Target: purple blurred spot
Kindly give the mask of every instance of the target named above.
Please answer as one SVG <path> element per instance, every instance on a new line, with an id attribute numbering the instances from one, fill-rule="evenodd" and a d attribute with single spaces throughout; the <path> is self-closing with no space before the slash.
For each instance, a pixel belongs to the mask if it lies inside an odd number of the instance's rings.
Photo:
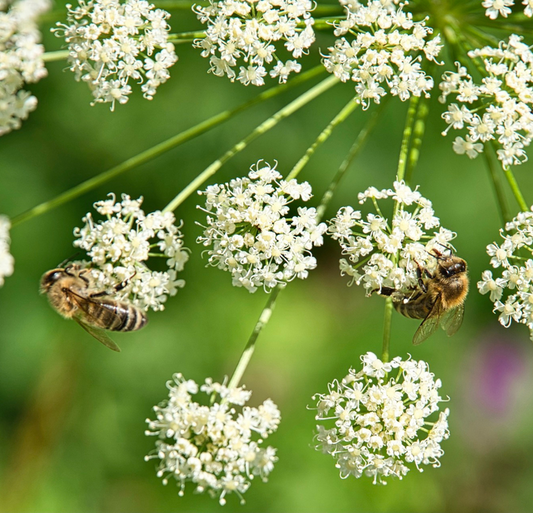
<path id="1" fill-rule="evenodd" d="M 494 339 L 483 344 L 478 347 L 474 376 L 475 382 L 474 386 L 476 399 L 480 402 L 480 407 L 487 409 L 491 414 L 505 414 L 513 405 L 516 394 L 516 387 L 523 379 L 526 368 L 524 361 L 524 352 L 522 347 L 511 340 Z"/>

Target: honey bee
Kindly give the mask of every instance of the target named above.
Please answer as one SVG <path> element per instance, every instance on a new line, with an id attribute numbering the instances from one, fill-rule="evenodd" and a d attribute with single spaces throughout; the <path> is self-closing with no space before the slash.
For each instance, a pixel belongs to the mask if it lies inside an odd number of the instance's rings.
<path id="1" fill-rule="evenodd" d="M 467 264 L 464 260 L 451 254 L 445 255 L 433 248 L 430 254 L 437 259 L 437 266 L 435 271 L 432 275 L 427 269 L 418 269 L 418 288 L 409 295 L 398 295 L 396 289 L 383 288 L 379 294 L 393 297 L 395 307 L 398 312 L 408 318 L 423 319 L 413 338 L 413 344 L 419 345 L 434 333 L 440 324 L 449 336 L 455 334 L 462 324 L 464 315 L 464 302 L 468 292 L 469 282 L 467 274 Z"/>
<path id="2" fill-rule="evenodd" d="M 42 276 L 40 284 L 40 292 L 47 295 L 50 305 L 62 316 L 69 319 L 73 319 L 87 332 L 110 349 L 119 352 L 121 348 L 106 334 L 105 330 L 126 332 L 138 330 L 145 326 L 148 320 L 144 312 L 137 307 L 127 302 L 117 300 L 105 291 L 95 291 L 88 269 L 83 269 L 77 264 L 70 264 L 64 268 L 60 266 L 47 272 Z M 127 281 L 115 286 L 116 293 L 124 287 Z"/>

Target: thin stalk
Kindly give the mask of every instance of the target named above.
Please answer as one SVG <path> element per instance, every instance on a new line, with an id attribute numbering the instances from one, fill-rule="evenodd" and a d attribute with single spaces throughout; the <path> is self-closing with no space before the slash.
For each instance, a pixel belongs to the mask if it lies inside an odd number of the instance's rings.
<path id="1" fill-rule="evenodd" d="M 396 177 L 397 182 L 404 179 L 407 165 L 407 160 L 410 142 L 413 132 L 413 128 L 415 123 L 417 107 L 420 99 L 420 97 L 412 96 L 409 105 L 406 117 L 406 121 L 402 137 Z M 395 202 L 393 210 L 393 219 L 398 211 L 398 202 Z"/>
<path id="2" fill-rule="evenodd" d="M 55 61 L 64 60 L 69 56 L 69 51 L 67 50 L 59 50 L 61 51 L 57 51 L 45 52 L 42 56 L 42 58 L 43 62 L 51 62 Z"/>
<path id="3" fill-rule="evenodd" d="M 163 212 L 173 211 L 201 186 L 205 181 L 213 175 L 228 161 L 235 155 L 246 148 L 251 142 L 274 127 L 281 121 L 289 116 L 330 88 L 339 81 L 335 76 L 330 76 L 281 109 L 257 127 L 246 137 L 236 144 L 210 165 L 191 182 L 164 208 Z"/>
<path id="4" fill-rule="evenodd" d="M 396 179 L 400 181 L 404 179 L 407 165 L 407 159 L 410 141 L 413 133 L 413 128 L 415 123 L 417 108 L 421 97 L 412 96 L 410 100 L 409 107 L 407 112 L 406 121 L 403 133 L 398 164 Z"/>
<path id="5" fill-rule="evenodd" d="M 429 112 L 428 100 L 421 99 L 419 103 L 413 130 L 413 136 L 411 145 L 408 156 L 406 172 L 405 173 L 405 182 L 410 185 L 413 173 L 418 161 L 426 125 L 425 122 L 427 116 Z"/>
<path id="6" fill-rule="evenodd" d="M 278 285 L 272 291 L 269 296 L 266 304 L 262 311 L 242 354 L 228 385 L 230 389 L 238 386 L 254 352 L 257 339 L 259 335 L 270 319 L 276 300 L 282 288 L 282 287 Z"/>
<path id="7" fill-rule="evenodd" d="M 125 172 L 133 169 L 196 137 L 212 129 L 243 111 L 255 105 L 278 95 L 324 72 L 323 66 L 318 66 L 305 73 L 295 77 L 289 83 L 276 86 L 264 92 L 235 108 L 224 111 L 172 137 L 110 169 L 66 191 L 55 198 L 40 204 L 27 211 L 12 218 L 12 227 L 49 211 L 56 207 L 64 204 L 101 185 Z"/>
<path id="8" fill-rule="evenodd" d="M 191 32 L 186 32 L 169 34 L 168 38 L 169 42 L 173 42 L 185 39 L 188 40 L 193 40 L 199 38 L 204 38 L 205 36 L 205 31 L 189 31 Z"/>
<path id="9" fill-rule="evenodd" d="M 515 198 L 518 204 L 521 211 L 526 213 L 529 209 L 529 208 L 524 198 L 516 180 L 512 171 L 510 167 L 504 168 L 504 173 Z"/>
<path id="10" fill-rule="evenodd" d="M 261 314 L 247 343 L 228 385 L 229 389 L 238 386 L 254 352 L 257 339 L 262 330 L 268 322 L 272 313 L 277 298 L 283 287 L 277 286 L 271 293 L 265 306 Z M 374 111 L 369 121 L 363 130 L 359 134 L 347 157 L 345 159 L 322 198 L 319 206 L 317 210 L 319 222 L 333 194 L 336 187 L 346 172 L 350 164 L 362 148 L 369 135 L 376 125 L 378 120 L 384 109 L 383 103 L 378 109 Z"/>
<path id="11" fill-rule="evenodd" d="M 313 29 L 316 31 L 324 30 L 328 31 L 332 31 L 332 23 L 338 19 L 336 18 L 325 18 L 321 19 L 315 19 L 315 24 L 314 22 Z"/>
<path id="12" fill-rule="evenodd" d="M 511 220 L 508 204 L 504 193 L 502 181 L 500 177 L 499 169 L 496 168 L 494 160 L 489 153 L 490 149 L 488 144 L 485 144 L 485 148 L 483 152 L 491 178 L 494 190 L 499 207 L 499 211 L 503 222 L 505 223 Z"/>
<path id="13" fill-rule="evenodd" d="M 287 176 L 287 181 L 296 178 L 297 176 L 310 159 L 318 147 L 324 143 L 328 139 L 335 128 L 348 118 L 350 114 L 354 111 L 356 107 L 360 105 L 360 102 L 353 97 L 341 110 L 319 135 L 312 145 L 307 150 L 303 156 L 299 160 Z"/>
<path id="14" fill-rule="evenodd" d="M 382 355 L 382 362 L 388 362 L 390 357 L 390 349 L 391 327 L 392 322 L 393 302 L 391 297 L 387 297 L 385 301 L 384 322 L 383 338 Z"/>
<path id="15" fill-rule="evenodd" d="M 345 175 L 350 165 L 361 150 L 366 142 L 370 134 L 375 127 L 384 110 L 388 97 L 388 96 L 381 102 L 378 108 L 374 110 L 367 123 L 363 129 L 359 133 L 348 154 L 343 161 L 325 193 L 317 209 L 317 222 L 319 222 L 323 217 L 327 207 L 332 198 L 335 191 L 340 182 Z"/>

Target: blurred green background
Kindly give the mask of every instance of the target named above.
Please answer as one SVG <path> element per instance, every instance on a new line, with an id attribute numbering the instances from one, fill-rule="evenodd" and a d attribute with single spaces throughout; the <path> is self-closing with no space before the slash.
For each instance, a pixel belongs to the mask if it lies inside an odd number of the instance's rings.
<path id="1" fill-rule="evenodd" d="M 152 313 L 146 330 L 115 337 L 123 353 L 113 353 L 55 313 L 38 293 L 39 276 L 72 254 L 72 232 L 95 202 L 111 191 L 144 197 L 145 212 L 162 208 L 203 169 L 266 118 L 308 88 L 306 84 L 250 110 L 218 128 L 50 212 L 14 228 L 11 235 L 16 269 L 0 291 L 0 510 L 27 512 L 133 512 L 216 511 L 217 501 L 188 490 L 182 499 L 173 483 L 164 487 L 155 474 L 155 463 L 142 460 L 154 448 L 154 439 L 144 435 L 146 417 L 153 417 L 152 407 L 167 396 L 166 382 L 176 371 L 200 382 L 209 376 L 218 381 L 231 374 L 267 296 L 232 287 L 229 275 L 207 267 L 196 242 L 202 217 L 194 194 L 177 211 L 192 256 L 182 276 L 188 282 L 162 313 Z M 449 396 L 451 438 L 443 443 L 442 468 L 410 472 L 402 482 L 391 478 L 387 486 L 373 486 L 369 478 L 340 480 L 332 458 L 313 450 L 314 419 L 311 396 L 358 364 L 360 355 L 370 350 L 380 354 L 384 303 L 381 297 L 365 298 L 362 289 L 348 287 L 338 271 L 339 248 L 330 240 L 316 252 L 320 264 L 306 281 L 295 281 L 280 295 L 272 319 L 260 337 L 256 352 L 244 378 L 255 406 L 270 396 L 282 410 L 282 424 L 268 442 L 278 448 L 279 459 L 267 485 L 255 480 L 243 506 L 231 495 L 224 511 L 267 512 L 529 512 L 533 501 L 531 453 L 533 449 L 533 350 L 526 327 L 501 328 L 487 298 L 478 294 L 475 284 L 488 263 L 485 246 L 497 239 L 500 222 L 494 192 L 482 158 L 473 161 L 452 152 L 453 135 L 443 138 L 442 107 L 434 97 L 414 182 L 432 203 L 444 226 L 457 232 L 456 249 L 469 265 L 472 284 L 463 328 L 450 340 L 440 331 L 419 348 L 410 345 L 417 323 L 394 314 L 391 353 L 427 360 Z M 179 61 L 171 70 L 172 77 L 149 103 L 138 92 L 112 114 L 106 105 L 91 107 L 88 86 L 75 82 L 64 61 L 48 64 L 49 77 L 30 87 L 40 104 L 20 130 L 0 138 L 0 212 L 13 217 L 220 111 L 252 98 L 260 90 L 206 74 L 209 63 L 187 44 L 178 46 Z M 353 93 L 352 85 L 338 85 L 234 157 L 209 183 L 246 175 L 251 164 L 263 158 L 286 174 Z M 407 105 L 391 100 L 381 122 L 334 197 L 326 217 L 331 218 L 340 206 L 357 203 L 357 193 L 370 186 L 390 187 L 394 178 Z M 312 183 L 317 202 L 373 109 L 351 116 L 316 154 L 299 177 Z M 528 202 L 532 202 L 533 166 L 531 161 L 514 171 Z M 178 31 L 198 28 L 191 13 L 173 11 L 173 27 Z M 60 41 L 45 33 L 46 49 L 60 49 Z M 317 43 L 323 50 L 332 42 L 328 36 L 320 35 Z M 316 56 L 303 59 L 307 68 L 319 62 Z M 513 214 L 518 208 L 510 197 Z"/>

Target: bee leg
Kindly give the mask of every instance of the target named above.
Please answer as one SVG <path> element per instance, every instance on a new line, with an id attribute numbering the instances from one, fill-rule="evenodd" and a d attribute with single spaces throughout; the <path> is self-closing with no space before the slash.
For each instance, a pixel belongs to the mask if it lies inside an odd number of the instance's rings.
<path id="1" fill-rule="evenodd" d="M 425 293 L 427 292 L 427 287 L 423 280 L 422 276 L 423 276 L 423 270 L 426 275 L 426 276 L 430 278 L 434 278 L 433 277 L 427 270 L 427 269 L 422 270 L 420 266 L 418 264 L 417 268 L 417 272 L 418 284 L 421 290 Z"/>
<path id="2" fill-rule="evenodd" d="M 69 276 L 74 277 L 75 275 L 71 272 L 72 266 L 71 264 L 64 269 L 65 274 L 67 274 Z"/>
<path id="3" fill-rule="evenodd" d="M 89 279 L 84 276 L 83 276 L 87 271 L 87 269 L 83 269 L 78 273 L 78 277 L 84 281 L 88 287 L 90 283 Z"/>
<path id="4" fill-rule="evenodd" d="M 375 289 L 371 291 L 371 295 L 372 294 L 376 292 L 380 295 L 385 296 L 390 296 L 397 291 L 395 290 L 397 289 L 387 287 L 383 287 L 380 289 Z"/>
<path id="5" fill-rule="evenodd" d="M 92 299 L 108 295 L 107 291 L 104 290 L 104 291 L 93 293 L 88 295 L 89 298 Z"/>
<path id="6" fill-rule="evenodd" d="M 114 287 L 116 292 L 118 292 L 126 287 L 129 281 L 136 275 L 136 270 L 133 275 L 126 279 L 121 282 Z"/>
<path id="7" fill-rule="evenodd" d="M 133 275 L 114 286 L 115 293 L 116 292 L 118 292 L 126 287 L 129 281 L 130 280 L 136 275 L 136 271 Z M 104 290 L 104 291 L 93 293 L 89 295 L 91 299 L 104 296 L 109 295 L 107 291 Z M 84 278 L 80 276 L 82 279 Z"/>

